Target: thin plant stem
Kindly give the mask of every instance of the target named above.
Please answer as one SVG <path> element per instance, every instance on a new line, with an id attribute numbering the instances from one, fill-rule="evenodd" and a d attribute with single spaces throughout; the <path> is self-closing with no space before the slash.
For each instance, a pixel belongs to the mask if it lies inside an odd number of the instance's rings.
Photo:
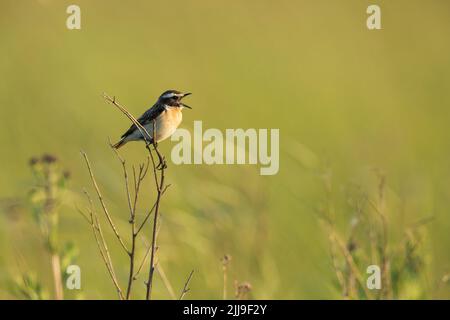
<path id="1" fill-rule="evenodd" d="M 130 255 L 130 251 L 128 250 L 121 237 L 110 215 L 105 203 L 102 195 L 98 186 L 91 167 L 88 157 L 86 153 L 82 151 L 81 153 L 83 156 L 85 160 L 90 176 L 93 185 L 96 191 L 97 195 L 102 207 L 104 213 L 116 237 L 127 254 Z"/>
<path id="2" fill-rule="evenodd" d="M 61 267 L 60 258 L 58 254 L 57 253 L 53 253 L 51 257 L 51 260 L 53 275 L 55 287 L 55 296 L 56 300 L 63 300 L 63 286 L 61 276 Z"/>
<path id="3" fill-rule="evenodd" d="M 194 272 L 194 270 L 192 270 L 189 275 L 185 283 L 179 298 L 179 300 L 182 300 L 187 293 L 190 289 L 189 287 L 188 287 Z"/>
<path id="4" fill-rule="evenodd" d="M 152 291 L 155 266 L 156 244 L 157 227 L 158 222 L 161 198 L 165 191 L 164 180 L 165 182 L 165 170 L 167 166 L 165 159 L 160 153 L 157 147 L 157 143 L 155 138 L 156 122 L 153 123 L 153 139 L 151 140 L 148 132 L 142 124 L 137 121 L 135 117 L 116 101 L 115 97 L 111 97 L 103 93 L 103 97 L 110 103 L 116 107 L 129 118 L 140 132 L 146 144 L 146 149 L 147 149 L 151 160 L 157 193 L 154 209 L 154 213 L 150 259 L 150 264 L 148 278 L 146 284 L 146 299 L 150 300 Z M 157 166 L 150 146 L 153 145 L 153 149 L 159 158 L 159 163 Z M 141 230 L 147 220 L 146 218 L 143 224 L 138 228 L 138 232 Z M 160 177 L 158 180 L 158 169 L 160 172 Z M 129 279 L 133 279 L 130 273 Z M 152 210 L 147 214 L 150 215 Z"/>
<path id="5" fill-rule="evenodd" d="M 162 280 L 170 295 L 173 300 L 176 300 L 176 296 L 172 286 L 165 273 L 164 270 L 160 264 L 159 265 L 158 263 L 156 268 Z"/>
<path id="6" fill-rule="evenodd" d="M 102 229 L 96 213 L 94 209 L 92 200 L 89 194 L 85 191 L 86 196 L 90 205 L 89 212 L 89 216 L 83 213 L 82 210 L 78 209 L 82 216 L 86 218 L 91 225 L 96 243 L 109 274 L 118 294 L 120 300 L 124 300 L 125 298 L 118 282 L 114 269 L 108 247 L 103 235 Z"/>

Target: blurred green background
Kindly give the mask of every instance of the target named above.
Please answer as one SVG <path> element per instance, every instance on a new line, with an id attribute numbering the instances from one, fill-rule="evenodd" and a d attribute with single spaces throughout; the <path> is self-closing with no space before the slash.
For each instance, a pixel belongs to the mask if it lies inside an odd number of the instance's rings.
<path id="1" fill-rule="evenodd" d="M 326 235 L 318 222 L 317 211 L 324 202 L 323 172 L 332 174 L 331 190 L 337 221 L 344 234 L 353 215 L 346 202 L 348 186 L 358 185 L 370 194 L 377 187 L 375 169 L 385 173 L 389 193 L 388 215 L 392 240 L 402 236 L 402 227 L 431 216 L 424 252 L 428 285 L 419 297 L 450 298 L 450 287 L 437 284 L 450 269 L 450 132 L 450 3 L 446 1 L 359 1 L 64 1 L 56 0 L 22 1 L 2 0 L 0 6 L 0 140 L 1 144 L 0 217 L 0 298 L 14 298 L 7 289 L 10 280 L 21 272 L 34 272 L 48 291 L 52 293 L 50 263 L 28 209 L 19 203 L 34 183 L 27 159 L 45 152 L 58 156 L 60 166 L 71 171 L 69 191 L 60 210 L 60 233 L 63 241 L 72 241 L 80 251 L 76 261 L 82 272 L 82 295 L 66 291 L 67 298 L 114 299 L 116 295 L 99 254 L 90 228 L 74 208 L 87 206 L 81 190 L 85 187 L 93 194 L 88 174 L 79 152 L 82 148 L 90 156 L 96 176 L 120 230 L 127 234 L 127 209 L 120 164 L 107 145 L 108 137 L 115 141 L 129 125 L 128 119 L 103 101 L 102 92 L 116 96 L 136 117 L 152 105 L 162 91 L 171 88 L 194 93 L 188 100 L 193 109 L 184 111 L 183 128 L 192 129 L 194 120 L 203 120 L 203 128 L 280 128 L 280 170 L 276 176 L 260 176 L 258 166 L 173 165 L 169 162 L 167 182 L 173 184 L 163 199 L 159 257 L 161 266 L 178 294 L 190 270 L 195 269 L 188 298 L 220 299 L 223 293 L 221 256 L 231 254 L 229 294 L 232 298 L 233 280 L 250 282 L 252 299 L 341 299 L 330 259 Z M 121 252 L 111 233 L 107 233 L 118 277 L 124 285 L 127 275 L 127 257 Z M 370 31 L 366 28 L 367 5 L 379 4 L 382 11 L 382 30 Z M 130 164 L 138 164 L 146 155 L 142 143 L 133 143 L 120 150 Z M 67 6 L 75 3 L 81 7 L 81 30 L 66 29 Z M 159 299 L 171 298 L 157 275 L 154 296 Z M 140 217 L 154 197 L 148 180 L 147 197 L 140 203 Z M 143 277 L 135 286 L 136 298 L 144 297 Z M 168 140 L 160 146 L 168 156 L 174 143 Z"/>

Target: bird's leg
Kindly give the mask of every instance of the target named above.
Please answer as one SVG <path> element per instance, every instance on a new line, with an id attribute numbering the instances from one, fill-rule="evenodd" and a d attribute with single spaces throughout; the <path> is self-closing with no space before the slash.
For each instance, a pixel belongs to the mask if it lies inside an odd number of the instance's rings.
<path id="1" fill-rule="evenodd" d="M 168 167 L 167 166 L 164 157 L 162 157 L 157 148 L 156 133 L 156 121 L 154 118 L 153 123 L 153 135 L 152 143 L 155 151 L 158 156 L 159 160 L 159 163 L 155 169 L 162 170 Z"/>
<path id="2" fill-rule="evenodd" d="M 158 157 L 159 162 L 157 166 L 156 167 L 157 170 L 162 170 L 167 168 L 167 164 L 164 156 L 162 156 L 157 148 L 157 142 L 155 141 L 152 142 L 147 144 L 147 148 L 148 148 L 150 152 L 150 145 L 153 145 L 154 150 L 156 154 Z"/>
<path id="3" fill-rule="evenodd" d="M 159 164 L 157 165 L 156 169 L 161 170 L 162 170 L 167 168 L 167 164 L 164 157 L 160 154 L 157 148 L 157 143 L 156 145 L 155 143 L 154 148 L 159 160 Z"/>
<path id="4" fill-rule="evenodd" d="M 167 165 L 165 160 L 164 157 L 163 157 L 158 160 L 160 161 L 156 168 L 158 170 L 162 170 L 167 168 Z"/>
<path id="5" fill-rule="evenodd" d="M 158 157 L 159 162 L 156 166 L 155 169 L 160 170 L 167 168 L 166 161 L 165 163 L 165 158 L 162 156 L 161 155 L 157 149 L 157 145 L 154 143 L 146 143 L 146 147 L 150 153 L 152 153 L 151 146 L 152 145 L 153 145 L 155 152 Z"/>

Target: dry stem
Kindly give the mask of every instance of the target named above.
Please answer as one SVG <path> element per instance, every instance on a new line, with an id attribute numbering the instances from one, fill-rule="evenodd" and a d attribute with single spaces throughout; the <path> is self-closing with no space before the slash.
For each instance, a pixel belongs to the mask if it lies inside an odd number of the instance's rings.
<path id="1" fill-rule="evenodd" d="M 190 289 L 191 288 L 188 288 L 190 282 L 194 272 L 194 270 L 192 270 L 189 275 L 184 285 L 182 292 L 181 292 L 179 300 L 182 300 L 186 294 Z"/>
<path id="2" fill-rule="evenodd" d="M 111 227 L 113 231 L 120 243 L 122 247 L 129 256 L 130 252 L 125 245 L 110 215 L 102 196 L 93 173 L 89 160 L 86 153 L 82 151 L 81 153 L 83 156 L 85 160 L 90 176 L 92 182 L 95 189 L 103 210 Z"/>
<path id="3" fill-rule="evenodd" d="M 161 198 L 167 188 L 164 184 L 165 178 L 165 170 L 167 166 L 164 158 L 160 153 L 157 147 L 156 139 L 149 140 L 150 135 L 143 125 L 140 124 L 124 107 L 117 103 L 115 97 L 111 97 L 104 93 L 104 98 L 110 103 L 116 107 L 132 121 L 143 137 L 151 160 L 157 193 L 156 201 L 154 207 L 154 215 L 150 256 L 150 263 L 148 279 L 146 283 L 147 290 L 146 291 L 146 299 L 150 301 L 151 296 L 155 266 L 156 242 L 157 227 L 158 221 Z M 159 164 L 156 165 L 154 157 L 150 147 L 151 143 L 159 159 Z M 147 220 L 147 217 L 138 229 L 138 233 L 141 230 Z M 152 137 L 156 137 L 155 132 L 156 126 L 154 122 L 153 129 L 153 133 Z M 128 280 L 132 281 L 133 277 L 131 272 Z M 157 172 L 159 168 L 160 174 L 159 180 Z M 152 208 L 147 216 L 149 216 L 153 210 Z"/>
<path id="4" fill-rule="evenodd" d="M 89 217 L 80 210 L 79 211 L 85 219 L 87 219 L 90 224 L 91 225 L 96 242 L 102 258 L 107 268 L 109 274 L 119 296 L 121 300 L 125 299 L 125 298 L 118 282 L 114 269 L 112 262 L 107 244 L 103 235 L 102 229 L 96 213 L 94 209 L 93 203 L 91 198 L 87 192 L 85 191 L 86 196 L 90 205 L 89 210 Z"/>

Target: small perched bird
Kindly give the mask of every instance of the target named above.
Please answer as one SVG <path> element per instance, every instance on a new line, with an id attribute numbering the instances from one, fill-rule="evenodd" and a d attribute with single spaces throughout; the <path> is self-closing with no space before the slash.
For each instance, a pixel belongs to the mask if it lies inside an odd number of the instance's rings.
<path id="1" fill-rule="evenodd" d="M 121 140 L 112 146 L 117 149 L 121 147 L 130 141 L 135 141 L 146 140 L 150 143 L 153 143 L 153 134 L 155 134 L 155 141 L 159 142 L 171 136 L 180 124 L 182 120 L 182 114 L 181 110 L 185 107 L 190 109 L 192 108 L 180 101 L 184 98 L 192 93 L 184 93 L 174 90 L 168 90 L 161 94 L 156 103 L 141 116 L 137 120 L 146 130 L 149 136 L 145 139 L 139 128 L 134 124 L 121 136 Z M 153 124 L 155 124 L 155 129 L 153 129 Z"/>

